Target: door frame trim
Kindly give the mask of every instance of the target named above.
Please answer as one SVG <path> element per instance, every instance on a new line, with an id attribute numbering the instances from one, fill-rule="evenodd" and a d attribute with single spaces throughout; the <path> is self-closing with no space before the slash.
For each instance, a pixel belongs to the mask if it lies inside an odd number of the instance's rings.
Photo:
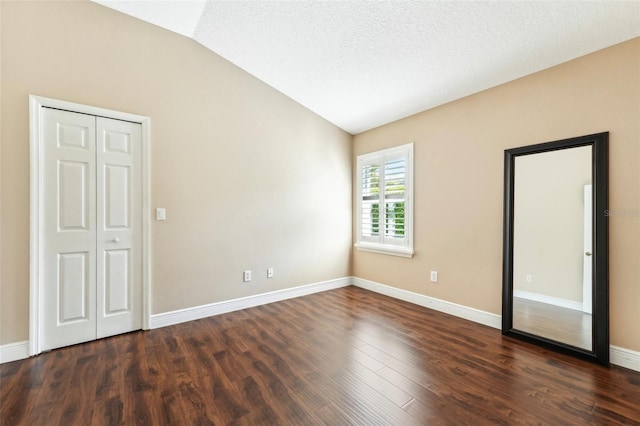
<path id="1" fill-rule="evenodd" d="M 142 289 L 142 328 L 146 330 L 150 329 L 151 303 L 151 267 L 150 220 L 151 216 L 150 197 L 150 117 L 80 104 L 33 95 L 29 95 L 30 157 L 30 287 L 29 310 L 29 357 L 41 353 L 41 331 L 43 288 L 43 267 L 44 263 L 42 233 L 44 216 L 43 187 L 43 149 L 41 145 L 42 111 L 45 107 L 133 122 L 141 125 L 142 156 L 141 160 L 142 184 L 142 251 L 141 255 Z"/>

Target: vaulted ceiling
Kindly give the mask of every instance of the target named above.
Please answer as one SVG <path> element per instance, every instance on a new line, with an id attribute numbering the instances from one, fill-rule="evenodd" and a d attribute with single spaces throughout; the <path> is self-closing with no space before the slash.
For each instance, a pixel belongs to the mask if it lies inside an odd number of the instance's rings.
<path id="1" fill-rule="evenodd" d="M 177 0 L 151 1 L 93 0 L 98 3 L 191 38 L 348 132 L 355 134 L 553 66 L 640 35 L 640 1 L 286 1 L 231 1 Z"/>

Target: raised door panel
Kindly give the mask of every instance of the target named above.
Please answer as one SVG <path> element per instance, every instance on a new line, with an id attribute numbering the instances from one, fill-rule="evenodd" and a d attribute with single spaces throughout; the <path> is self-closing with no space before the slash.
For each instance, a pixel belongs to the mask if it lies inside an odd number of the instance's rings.
<path id="1" fill-rule="evenodd" d="M 91 293 L 88 287 L 91 281 L 89 275 L 89 253 L 85 252 L 77 253 L 61 253 L 57 256 L 59 257 L 57 288 L 58 312 L 58 324 L 80 321 L 88 321 L 90 310 L 88 296 Z"/>
<path id="2" fill-rule="evenodd" d="M 89 226 L 89 213 L 91 209 L 89 205 L 90 194 L 89 193 L 91 185 L 89 181 L 90 165 L 88 162 L 67 161 L 58 161 L 58 229 L 61 231 L 73 231 L 82 230 L 87 231 Z"/>
<path id="3" fill-rule="evenodd" d="M 105 316 L 131 311 L 130 301 L 132 293 L 132 287 L 130 269 L 130 250 L 126 249 L 124 250 L 111 250 L 105 251 L 105 275 L 104 279 L 105 291 L 105 307 L 104 312 Z"/>
<path id="4" fill-rule="evenodd" d="M 130 167 L 110 164 L 104 164 L 104 209 L 104 223 L 105 229 L 130 229 L 131 204 L 130 194 L 132 182 L 130 176 Z"/>
<path id="5" fill-rule="evenodd" d="M 93 151 L 92 147 L 93 143 L 93 117 L 87 116 L 86 123 L 67 121 L 58 121 L 56 124 L 56 140 L 58 148 L 66 148 L 82 150 L 89 153 Z M 68 111 L 61 111 L 65 115 Z"/>

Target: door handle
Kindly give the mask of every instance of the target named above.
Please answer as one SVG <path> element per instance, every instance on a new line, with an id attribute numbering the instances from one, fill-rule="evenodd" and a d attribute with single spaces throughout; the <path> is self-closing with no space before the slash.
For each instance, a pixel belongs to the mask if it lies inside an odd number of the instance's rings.
<path id="1" fill-rule="evenodd" d="M 585 255 L 588 256 L 592 256 L 592 253 L 590 252 L 585 252 Z"/>
<path id="2" fill-rule="evenodd" d="M 119 238 L 115 238 L 113 239 L 112 240 L 113 243 L 117 243 L 121 240 Z"/>

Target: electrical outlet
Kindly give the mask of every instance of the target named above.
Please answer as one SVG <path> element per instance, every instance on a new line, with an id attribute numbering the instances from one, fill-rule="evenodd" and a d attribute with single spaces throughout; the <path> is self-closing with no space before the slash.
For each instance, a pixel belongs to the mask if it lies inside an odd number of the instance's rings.
<path id="1" fill-rule="evenodd" d="M 531 283 L 532 281 L 532 275 L 528 274 L 530 275 L 526 275 L 526 279 L 524 280 L 528 283 Z"/>
<path id="2" fill-rule="evenodd" d="M 273 278 L 274 276 L 274 269 L 272 268 L 268 268 L 267 271 L 267 278 Z"/>
<path id="3" fill-rule="evenodd" d="M 243 282 L 250 282 L 251 280 L 251 271 L 249 270 L 247 270 L 243 272 Z"/>
<path id="4" fill-rule="evenodd" d="M 430 274 L 430 281 L 436 283 L 438 282 L 438 272 L 436 271 L 431 271 Z"/>

